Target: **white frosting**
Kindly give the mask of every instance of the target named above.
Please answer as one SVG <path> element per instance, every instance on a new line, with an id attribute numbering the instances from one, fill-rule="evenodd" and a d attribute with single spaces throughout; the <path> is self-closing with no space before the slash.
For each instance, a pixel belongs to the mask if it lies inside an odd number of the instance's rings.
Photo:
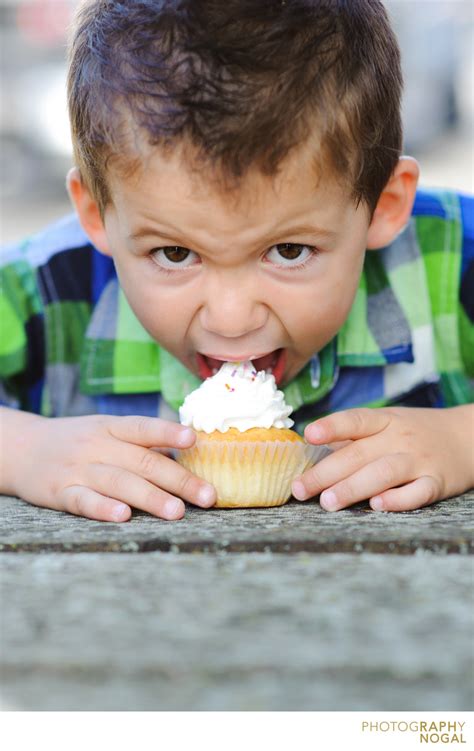
<path id="1" fill-rule="evenodd" d="M 283 392 L 277 389 L 274 376 L 262 370 L 257 373 L 251 361 L 235 363 L 225 362 L 216 375 L 206 379 L 199 388 L 188 395 L 179 410 L 180 423 L 196 430 L 210 433 L 215 430 L 225 432 L 232 427 L 243 432 L 251 428 L 289 428 L 295 423 L 288 417 L 293 409 L 286 405 Z"/>

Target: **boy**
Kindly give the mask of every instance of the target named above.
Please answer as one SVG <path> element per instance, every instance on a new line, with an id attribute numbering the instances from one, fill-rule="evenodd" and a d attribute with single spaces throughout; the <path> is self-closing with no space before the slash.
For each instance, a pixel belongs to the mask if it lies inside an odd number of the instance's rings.
<path id="1" fill-rule="evenodd" d="M 77 17 L 70 50 L 69 101 L 76 167 L 68 175 L 68 188 L 77 214 L 4 255 L 2 490 L 38 504 L 99 520 L 126 521 L 135 506 L 167 520 L 183 517 L 185 500 L 207 508 L 215 502 L 215 490 L 183 469 L 166 450 L 193 445 L 194 432 L 176 423 L 176 411 L 186 395 L 224 361 L 253 359 L 257 368 L 271 369 L 293 408 L 296 426 L 311 443 L 332 443 L 337 450 L 293 482 L 294 496 L 302 501 L 321 492 L 321 507 L 334 511 L 368 498 L 372 509 L 408 511 L 461 492 L 474 485 L 472 454 L 472 392 L 468 376 L 474 373 L 472 318 L 472 203 L 455 195 L 420 193 L 414 206 L 419 167 L 413 159 L 401 157 L 399 52 L 382 4 L 374 0 L 317 0 L 141 1 L 88 0 Z"/>

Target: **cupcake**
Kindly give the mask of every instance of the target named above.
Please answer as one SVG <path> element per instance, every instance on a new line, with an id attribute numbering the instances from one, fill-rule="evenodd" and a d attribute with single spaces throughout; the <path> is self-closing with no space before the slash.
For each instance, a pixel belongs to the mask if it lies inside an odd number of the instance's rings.
<path id="1" fill-rule="evenodd" d="M 327 453 L 327 447 L 311 446 L 290 427 L 295 423 L 288 417 L 293 410 L 285 403 L 283 391 L 277 390 L 274 376 L 264 371 L 256 371 L 251 361 L 238 363 L 224 363 L 218 372 L 204 381 L 199 388 L 188 395 L 179 411 L 180 422 L 196 430 L 197 438 L 194 446 L 178 452 L 177 459 L 183 466 L 215 487 L 218 498 L 215 507 L 254 507 L 283 505 L 291 496 L 291 481 Z"/>

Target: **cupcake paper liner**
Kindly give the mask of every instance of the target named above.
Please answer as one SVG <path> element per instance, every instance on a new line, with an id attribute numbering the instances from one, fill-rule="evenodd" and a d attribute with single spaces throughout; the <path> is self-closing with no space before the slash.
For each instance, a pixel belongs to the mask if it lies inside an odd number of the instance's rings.
<path id="1" fill-rule="evenodd" d="M 224 441 L 207 440 L 199 435 L 194 446 L 178 452 L 177 461 L 193 473 L 215 486 L 218 498 L 215 508 L 238 507 L 276 506 L 283 505 L 291 495 L 291 484 L 294 478 L 328 454 L 331 450 L 324 446 L 314 446 L 303 442 L 281 441 Z"/>

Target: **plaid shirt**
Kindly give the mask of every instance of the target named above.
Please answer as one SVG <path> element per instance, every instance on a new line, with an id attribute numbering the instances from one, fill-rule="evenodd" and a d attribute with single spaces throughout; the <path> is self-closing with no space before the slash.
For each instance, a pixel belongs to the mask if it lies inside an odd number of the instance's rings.
<path id="1" fill-rule="evenodd" d="M 367 254 L 353 308 L 341 330 L 283 390 L 288 403 L 294 408 L 295 428 L 301 431 L 307 423 L 328 412 L 359 406 L 382 406 L 392 404 L 433 407 L 466 403 L 473 400 L 474 350 L 474 199 L 448 192 L 419 190 L 410 222 L 390 246 Z M 134 315 L 118 283 L 113 263 L 91 245 L 74 216 L 67 217 L 21 244 L 5 248 L 2 253 L 0 312 L 1 330 L 0 357 L 1 403 L 49 416 L 97 414 L 144 414 L 177 420 L 177 410 L 187 394 L 198 386 L 201 381 L 150 337 Z"/>

